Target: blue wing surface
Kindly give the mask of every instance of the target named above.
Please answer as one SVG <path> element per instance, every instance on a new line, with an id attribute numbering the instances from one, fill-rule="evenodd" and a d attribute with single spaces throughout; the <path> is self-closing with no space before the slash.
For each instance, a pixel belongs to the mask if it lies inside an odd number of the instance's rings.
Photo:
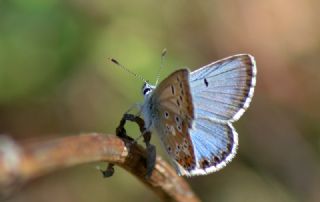
<path id="1" fill-rule="evenodd" d="M 208 117 L 213 120 L 220 122 L 232 122 L 238 120 L 250 104 L 256 82 L 256 71 L 255 60 L 251 55 L 245 54 L 240 54 L 223 59 L 203 67 L 191 73 L 189 78 L 194 107 L 196 117 Z"/>

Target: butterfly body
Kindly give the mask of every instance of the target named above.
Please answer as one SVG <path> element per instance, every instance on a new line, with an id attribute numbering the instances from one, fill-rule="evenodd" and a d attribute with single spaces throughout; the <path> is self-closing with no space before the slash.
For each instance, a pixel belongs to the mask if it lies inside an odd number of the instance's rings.
<path id="1" fill-rule="evenodd" d="M 194 175 L 202 175 L 216 171 L 224 167 L 235 156 L 238 143 L 238 135 L 232 125 L 232 122 L 237 121 L 248 107 L 252 97 L 255 84 L 256 69 L 254 58 L 246 54 L 242 54 L 229 57 L 208 65 L 190 73 L 188 69 L 181 69 L 176 71 L 170 75 L 157 86 L 153 86 L 147 83 L 144 84 L 142 91 L 144 95 L 144 102 L 141 109 L 146 125 L 147 130 L 153 130 L 158 134 L 165 149 L 176 167 L 177 172 L 181 175 L 193 176 Z"/>

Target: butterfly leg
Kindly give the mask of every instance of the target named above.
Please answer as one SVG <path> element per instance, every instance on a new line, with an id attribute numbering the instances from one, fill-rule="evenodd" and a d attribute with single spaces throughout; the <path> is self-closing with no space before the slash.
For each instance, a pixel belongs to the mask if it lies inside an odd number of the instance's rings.
<path id="1" fill-rule="evenodd" d="M 142 134 L 141 136 L 140 136 L 135 140 L 134 141 L 135 144 L 139 138 L 142 136 L 146 145 L 147 153 L 147 160 L 146 164 L 147 168 L 146 178 L 149 178 L 152 174 L 152 172 L 155 166 L 156 160 L 156 149 L 154 145 L 150 144 L 151 136 L 151 131 L 146 128 L 145 123 L 143 119 L 137 115 L 128 114 L 124 114 L 124 117 L 122 117 L 126 120 L 132 121 L 137 123 Z"/>
<path id="2" fill-rule="evenodd" d="M 154 145 L 150 144 L 151 136 L 151 132 L 146 130 L 143 133 L 144 141 L 146 145 L 147 153 L 147 161 L 146 166 L 147 164 L 147 169 L 146 178 L 149 178 L 152 174 L 152 172 L 154 169 L 156 161 L 156 147 Z"/>
<path id="3" fill-rule="evenodd" d="M 146 178 L 150 177 L 155 166 L 156 158 L 156 149 L 154 145 L 150 144 L 151 137 L 151 133 L 150 131 L 146 129 L 144 120 L 140 117 L 136 115 L 130 114 L 125 113 L 120 121 L 119 125 L 116 129 L 116 135 L 122 139 L 126 139 L 127 141 L 129 140 L 132 144 L 136 143 L 137 139 L 135 140 L 129 136 L 128 136 L 124 127 L 126 122 L 127 121 L 131 121 L 137 123 L 142 134 L 139 138 L 142 136 L 146 145 L 147 153 L 147 157 L 146 168 L 147 172 L 146 174 Z M 114 165 L 115 164 L 109 163 L 107 167 L 105 171 L 100 169 L 101 173 L 102 171 L 103 177 L 110 177 L 113 175 L 114 171 Z"/>
<path id="4" fill-rule="evenodd" d="M 134 139 L 127 135 L 126 131 L 124 126 L 125 126 L 126 121 L 134 121 L 134 115 L 125 113 L 120 121 L 119 125 L 116 129 L 116 135 L 121 138 L 123 138 L 130 141 L 134 141 Z"/>
<path id="5" fill-rule="evenodd" d="M 124 114 L 123 119 L 124 120 L 128 120 L 137 123 L 142 134 L 142 135 L 137 138 L 133 143 L 137 143 L 135 142 L 142 136 L 146 145 L 147 153 L 147 163 L 146 161 L 147 170 L 146 177 L 148 178 L 150 177 L 155 166 L 156 158 L 156 149 L 154 145 L 150 144 L 151 136 L 151 132 L 145 127 L 145 123 L 143 119 L 140 117 L 136 115 L 128 114 Z M 123 126 L 121 127 L 117 127 L 119 128 L 123 128 L 124 132 L 125 131 L 124 126 L 125 122 L 124 122 L 120 122 L 120 126 L 121 126 L 121 123 L 123 123 Z"/>
<path id="6" fill-rule="evenodd" d="M 125 113 L 120 121 L 119 125 L 116 129 L 116 134 L 119 138 L 124 139 L 131 141 L 134 141 L 134 139 L 127 135 L 126 131 L 124 127 L 127 120 L 133 121 L 134 119 L 134 115 L 129 114 Z M 99 169 L 101 172 L 104 178 L 109 177 L 111 177 L 114 173 L 114 164 L 110 162 L 105 170 Z"/>
<path id="7" fill-rule="evenodd" d="M 110 163 L 109 163 L 106 169 L 104 170 L 100 168 L 98 168 L 102 174 L 104 178 L 111 177 L 114 173 L 114 164 Z"/>

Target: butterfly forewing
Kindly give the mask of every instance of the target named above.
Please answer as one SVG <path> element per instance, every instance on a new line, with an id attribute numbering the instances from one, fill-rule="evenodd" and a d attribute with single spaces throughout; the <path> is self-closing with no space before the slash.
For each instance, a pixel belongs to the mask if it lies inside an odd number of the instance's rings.
<path id="1" fill-rule="evenodd" d="M 256 78 L 256 69 L 254 60 L 252 56 L 245 54 L 232 56 L 210 64 L 191 73 L 190 78 L 190 82 L 193 100 L 195 104 L 195 113 L 197 117 L 209 117 L 214 120 L 219 121 L 235 121 L 239 119 L 249 105 L 253 94 Z"/>
<path id="2" fill-rule="evenodd" d="M 189 84 L 189 72 L 186 68 L 173 73 L 163 81 L 160 84 L 154 91 L 151 99 L 155 106 L 155 111 L 154 126 L 162 141 L 163 145 L 171 158 L 172 158 L 176 164 L 177 170 L 180 174 L 184 174 L 184 170 L 190 171 L 196 168 L 196 159 L 189 131 L 190 127 L 191 128 L 194 117 L 193 104 Z"/>

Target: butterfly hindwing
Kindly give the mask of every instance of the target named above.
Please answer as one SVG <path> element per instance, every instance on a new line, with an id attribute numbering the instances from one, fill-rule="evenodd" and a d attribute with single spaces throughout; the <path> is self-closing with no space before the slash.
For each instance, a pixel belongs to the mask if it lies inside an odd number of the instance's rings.
<path id="1" fill-rule="evenodd" d="M 244 54 L 240 54 L 223 59 L 205 66 L 191 73 L 190 78 L 190 83 L 194 105 L 195 105 L 195 113 L 197 117 L 209 117 L 213 120 L 225 122 L 231 121 L 232 122 L 238 120 L 250 104 L 256 82 L 256 68 L 254 58 L 250 55 Z"/>
<path id="2" fill-rule="evenodd" d="M 199 118 L 194 121 L 194 126 L 190 132 L 193 145 L 194 145 L 197 162 L 197 167 L 186 175 L 202 175 L 213 172 L 217 171 L 226 166 L 226 164 L 232 160 L 236 153 L 238 145 L 238 135 L 231 123 L 220 123 L 214 122 L 208 119 Z"/>
<path id="3" fill-rule="evenodd" d="M 196 160 L 193 145 L 190 136 L 189 129 L 191 128 L 194 117 L 194 114 L 192 100 L 189 84 L 189 72 L 186 68 L 173 73 L 163 81 L 160 84 L 153 93 L 152 98 L 152 102 L 156 107 L 155 109 L 154 126 L 167 152 L 176 164 L 177 171 L 181 174 L 184 174 L 185 170 L 188 171 L 195 169 L 196 165 Z"/>

